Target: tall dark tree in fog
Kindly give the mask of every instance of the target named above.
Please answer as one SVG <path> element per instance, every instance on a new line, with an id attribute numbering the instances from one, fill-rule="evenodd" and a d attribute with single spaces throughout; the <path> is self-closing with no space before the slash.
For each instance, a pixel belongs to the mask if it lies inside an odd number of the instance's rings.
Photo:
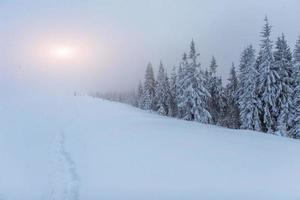
<path id="1" fill-rule="evenodd" d="M 183 79 L 180 86 L 182 88 L 183 92 L 179 99 L 179 106 L 184 112 L 183 118 L 186 120 L 199 121 L 197 122 L 207 123 L 210 121 L 211 117 L 210 113 L 206 110 L 206 102 L 208 97 L 210 96 L 208 91 L 204 86 L 203 74 L 201 72 L 200 68 L 200 64 L 198 61 L 199 54 L 197 52 L 195 47 L 195 43 L 192 41 L 191 43 L 189 56 L 188 61 L 184 66 L 184 74 Z"/>
<path id="2" fill-rule="evenodd" d="M 217 71 L 218 66 L 216 60 L 214 56 L 213 56 L 211 60 L 211 62 L 209 68 L 209 72 L 213 75 L 215 76 Z"/>
<path id="3" fill-rule="evenodd" d="M 184 107 L 179 105 L 182 100 L 184 89 L 183 85 L 185 76 L 185 70 L 188 64 L 188 60 L 187 55 L 185 52 L 182 57 L 182 61 L 180 63 L 177 74 L 176 85 L 176 93 L 177 111 L 177 117 L 179 118 L 183 118 L 185 113 Z"/>
<path id="4" fill-rule="evenodd" d="M 177 98 L 177 77 L 176 68 L 174 67 L 170 76 L 170 81 L 169 79 L 170 87 L 170 91 L 169 108 L 169 116 L 176 117 L 177 117 L 178 113 Z"/>
<path id="5" fill-rule="evenodd" d="M 144 88 L 143 93 L 143 99 L 144 104 L 143 108 L 147 110 L 155 109 L 155 100 L 154 102 L 155 94 L 155 86 L 156 84 L 154 76 L 153 67 L 151 63 L 149 63 L 146 70 Z"/>
<path id="6" fill-rule="evenodd" d="M 222 88 L 222 83 L 221 78 L 217 77 L 216 72 L 217 72 L 217 68 L 218 66 L 215 57 L 212 57 L 211 63 L 210 63 L 208 75 L 206 83 L 208 85 L 206 86 L 211 96 L 208 99 L 208 110 L 210 113 L 212 118 L 212 122 L 215 124 L 218 124 L 221 110 L 221 106 L 220 104 L 222 100 L 221 98 Z"/>
<path id="7" fill-rule="evenodd" d="M 260 102 L 258 98 L 257 91 L 257 83 L 258 71 L 256 70 L 255 51 L 252 46 L 248 46 L 242 53 L 240 61 L 239 72 L 239 81 L 238 96 L 240 115 L 241 124 L 241 128 L 244 129 L 260 131 L 261 129 L 259 115 Z"/>
<path id="8" fill-rule="evenodd" d="M 144 97 L 143 88 L 142 81 L 141 83 L 140 81 L 138 86 L 136 98 L 137 98 L 137 105 L 139 108 L 143 108 L 144 106 Z"/>
<path id="9" fill-rule="evenodd" d="M 290 136 L 294 138 L 300 138 L 300 38 L 299 36 L 293 56 L 293 64 L 294 62 L 293 75 L 294 84 L 293 93 L 293 99 L 292 124 L 292 128 L 290 132 Z"/>
<path id="10" fill-rule="evenodd" d="M 168 114 L 169 106 L 169 88 L 167 75 L 165 72 L 164 65 L 163 67 L 162 61 L 160 64 L 156 82 L 155 93 L 155 100 L 158 113 L 162 115 L 166 115 Z"/>
<path id="11" fill-rule="evenodd" d="M 286 136 L 290 128 L 289 122 L 290 122 L 292 107 L 292 99 L 293 85 L 294 85 L 292 77 L 293 68 L 292 61 L 292 54 L 285 38 L 283 34 L 282 36 L 277 39 L 276 45 L 276 49 L 274 53 L 274 61 L 275 69 L 277 69 L 280 77 L 279 82 L 279 96 L 277 100 L 276 105 L 278 112 L 276 129 L 276 133 L 279 135 Z"/>
<path id="12" fill-rule="evenodd" d="M 258 77 L 258 89 L 261 108 L 260 116 L 262 121 L 262 127 L 263 131 L 270 133 L 274 133 L 276 124 L 276 118 L 278 111 L 276 104 L 277 99 L 279 95 L 279 82 L 280 76 L 279 78 L 278 70 L 274 65 L 274 59 L 272 49 L 272 42 L 270 38 L 271 30 L 271 26 L 268 21 L 267 16 L 265 19 L 265 24 L 261 33 L 262 38 L 260 46 L 258 72 L 259 72 Z"/>
<path id="13" fill-rule="evenodd" d="M 239 110 L 238 101 L 238 89 L 239 83 L 236 71 L 234 64 L 232 64 L 232 68 L 231 69 L 230 74 L 227 85 L 225 91 L 227 103 L 227 112 L 225 117 L 227 122 L 227 127 L 236 129 L 240 127 L 240 118 L 239 114 L 240 114 Z"/>

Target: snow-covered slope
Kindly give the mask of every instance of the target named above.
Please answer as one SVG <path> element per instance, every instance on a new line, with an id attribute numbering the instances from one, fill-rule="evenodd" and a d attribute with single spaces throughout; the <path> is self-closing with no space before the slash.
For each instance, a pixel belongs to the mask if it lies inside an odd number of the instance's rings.
<path id="1" fill-rule="evenodd" d="M 300 199 L 299 185 L 300 179 L 300 141 L 247 131 L 236 131 L 213 126 L 167 118 L 153 114 L 125 105 L 87 97 L 56 98 L 52 97 L 8 97 L 0 100 L 0 198 L 7 200 L 79 200 L 126 199 L 132 200 L 201 199 L 265 199 Z"/>

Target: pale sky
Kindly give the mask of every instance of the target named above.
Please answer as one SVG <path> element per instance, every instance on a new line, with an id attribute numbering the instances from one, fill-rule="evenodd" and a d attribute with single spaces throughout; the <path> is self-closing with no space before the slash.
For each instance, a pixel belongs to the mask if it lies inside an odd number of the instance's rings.
<path id="1" fill-rule="evenodd" d="M 122 90 L 133 88 L 143 76 L 147 64 L 150 60 L 156 68 L 161 59 L 168 69 L 178 64 L 184 51 L 188 51 L 190 41 L 194 39 L 201 56 L 202 67 L 207 68 L 212 55 L 216 57 L 219 67 L 219 75 L 227 78 L 232 61 L 238 64 L 240 54 L 246 45 L 253 44 L 258 49 L 259 36 L 265 15 L 268 15 L 270 22 L 273 26 L 272 38 L 274 39 L 284 31 L 292 49 L 300 32 L 300 0 L 148 0 L 48 0 L 0 0 L 0 71 L 1 85 L 6 87 L 16 84 L 22 80 L 33 85 L 39 85 L 42 80 L 48 80 L 47 86 L 73 85 L 75 91 L 86 82 L 85 90 Z M 66 46 L 73 49 L 76 54 L 69 58 L 61 59 L 49 54 L 50 49 L 60 48 Z"/>

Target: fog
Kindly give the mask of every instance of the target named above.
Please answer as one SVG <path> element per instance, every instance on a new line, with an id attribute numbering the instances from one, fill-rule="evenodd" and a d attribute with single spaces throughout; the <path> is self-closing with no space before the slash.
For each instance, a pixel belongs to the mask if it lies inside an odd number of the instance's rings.
<path id="1" fill-rule="evenodd" d="M 71 91 L 89 92 L 94 91 L 116 91 L 133 89 L 142 78 L 147 64 L 150 60 L 156 68 L 161 59 L 169 70 L 178 64 L 184 51 L 188 51 L 190 40 L 195 39 L 203 68 L 207 67 L 212 56 L 216 57 L 219 66 L 218 73 L 226 79 L 232 62 L 238 63 L 240 54 L 246 45 L 252 44 L 258 49 L 259 36 L 265 15 L 267 15 L 273 27 L 272 37 L 274 39 L 284 31 L 291 47 L 293 47 L 300 32 L 299 20 L 300 16 L 300 0 L 242 0 L 208 0 L 153 0 L 149 1 L 139 0 L 87 0 L 83 1 L 69 0 L 43 1 L 25 0 L 0 0 L 0 82 L 2 91 L 9 91 L 13 88 L 19 88 L 24 91 L 28 88 L 50 89 L 55 90 L 65 88 Z M 62 61 L 49 56 L 46 49 L 55 44 L 68 44 L 79 49 L 77 54 L 67 60 Z"/>

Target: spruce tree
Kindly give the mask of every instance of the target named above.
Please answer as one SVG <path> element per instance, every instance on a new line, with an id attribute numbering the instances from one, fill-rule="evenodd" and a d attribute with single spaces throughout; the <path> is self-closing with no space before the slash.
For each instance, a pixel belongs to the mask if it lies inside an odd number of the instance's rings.
<path id="1" fill-rule="evenodd" d="M 293 82 L 292 74 L 293 72 L 292 58 L 292 54 L 283 34 L 277 40 L 276 45 L 276 49 L 274 53 L 274 65 L 276 70 L 277 70 L 280 77 L 279 82 L 279 96 L 277 100 L 276 105 L 278 112 L 276 128 L 276 135 L 287 136 L 290 128 L 290 124 L 289 123 L 291 118 L 292 104 Z"/>
<path id="2" fill-rule="evenodd" d="M 293 96 L 293 107 L 292 118 L 291 123 L 292 127 L 289 133 L 290 136 L 294 138 L 300 138 L 300 36 L 297 42 L 295 50 L 293 56 L 293 65 L 294 63 L 293 72 L 294 87 Z"/>
<path id="3" fill-rule="evenodd" d="M 230 108 L 228 95 L 226 90 L 227 89 L 223 87 L 222 79 L 220 76 L 217 80 L 220 90 L 219 88 L 217 107 L 218 105 L 218 113 L 217 115 L 218 119 L 216 124 L 221 126 L 229 128 L 232 127 L 232 123 L 231 119 L 229 119 Z"/>
<path id="4" fill-rule="evenodd" d="M 144 108 L 144 104 L 143 100 L 144 102 L 143 96 L 144 92 L 143 94 L 143 86 L 141 82 L 140 81 L 138 87 L 137 92 L 137 96 L 136 94 L 137 100 L 137 107 L 141 108 L 142 109 Z"/>
<path id="5" fill-rule="evenodd" d="M 183 89 L 184 78 L 185 70 L 188 64 L 187 58 L 187 54 L 185 52 L 182 57 L 182 60 L 179 66 L 177 75 L 176 84 L 176 93 L 177 111 L 177 117 L 181 119 L 182 117 L 183 119 L 185 111 L 183 106 L 179 106 L 179 104 L 182 100 L 184 88 Z"/>
<path id="6" fill-rule="evenodd" d="M 195 44 L 192 40 L 190 48 L 190 55 L 189 53 L 188 61 L 184 67 L 184 71 L 183 78 L 181 82 L 180 87 L 182 89 L 182 93 L 179 99 L 179 106 L 183 111 L 183 119 L 187 120 L 196 121 L 204 123 L 208 123 L 210 121 L 211 117 L 210 113 L 206 110 L 206 103 L 207 99 L 210 95 L 206 88 L 204 86 L 203 74 L 200 69 L 200 64 L 198 61 L 199 54 L 196 52 Z"/>
<path id="7" fill-rule="evenodd" d="M 258 72 L 256 68 L 255 51 L 251 45 L 242 52 L 240 61 L 239 70 L 239 76 L 238 99 L 240 113 L 241 128 L 244 129 L 260 131 L 261 129 L 259 114 L 259 110 L 261 106 L 259 104 L 260 102 L 258 98 L 257 91 L 257 82 Z"/>
<path id="8" fill-rule="evenodd" d="M 218 76 L 217 78 L 216 71 L 218 66 L 216 61 L 215 57 L 212 57 L 211 63 L 210 63 L 208 75 L 206 83 L 206 87 L 210 94 L 210 96 L 208 99 L 207 105 L 208 107 L 208 111 L 210 112 L 212 119 L 212 123 L 215 124 L 219 124 L 220 118 L 221 106 L 220 104 L 222 100 L 221 97 L 222 89 L 222 82 Z"/>
<path id="9" fill-rule="evenodd" d="M 227 105 L 228 107 L 226 115 L 227 127 L 236 129 L 240 127 L 239 109 L 238 102 L 238 87 L 239 83 L 236 71 L 234 64 L 232 64 L 232 67 L 230 71 L 230 75 L 228 81 L 229 81 L 226 87 L 226 93 Z"/>
<path id="10" fill-rule="evenodd" d="M 172 103 L 172 99 L 173 101 L 171 93 L 170 80 L 168 76 L 168 74 L 166 71 L 165 73 L 164 89 L 165 95 L 165 101 L 166 115 L 168 116 L 172 116 L 172 107 L 171 109 Z"/>
<path id="11" fill-rule="evenodd" d="M 209 71 L 211 74 L 212 75 L 216 75 L 218 65 L 217 64 L 215 57 L 213 55 L 209 69 Z"/>
<path id="12" fill-rule="evenodd" d="M 258 72 L 259 72 L 258 77 L 258 90 L 261 108 L 260 111 L 260 115 L 262 126 L 262 131 L 270 133 L 274 133 L 276 126 L 276 118 L 278 111 L 276 104 L 277 99 L 279 95 L 279 89 L 280 91 L 279 84 L 280 78 L 278 73 L 278 69 L 274 66 L 274 59 L 272 49 L 272 42 L 270 38 L 271 30 L 271 26 L 268 21 L 267 16 L 265 19 L 265 24 L 261 33 L 262 40 L 261 41 L 260 48 Z"/>
<path id="13" fill-rule="evenodd" d="M 157 81 L 155 89 L 155 102 L 158 104 L 156 105 L 158 113 L 162 115 L 167 115 L 168 113 L 168 107 L 167 103 L 168 99 L 168 85 L 167 81 L 168 81 L 162 62 L 161 61 L 159 68 L 158 74 L 157 77 Z"/>
<path id="14" fill-rule="evenodd" d="M 178 113 L 177 100 L 177 79 L 176 67 L 174 67 L 172 71 L 169 83 L 170 92 L 170 96 L 169 103 L 170 104 L 169 109 L 169 116 L 176 117 L 177 117 Z"/>
<path id="15" fill-rule="evenodd" d="M 143 93 L 144 93 L 143 97 L 144 107 L 145 110 L 154 110 L 156 109 L 155 100 L 154 102 L 155 92 L 155 80 L 154 75 L 153 68 L 151 63 L 149 63 L 147 67 L 145 76 L 144 89 Z"/>

